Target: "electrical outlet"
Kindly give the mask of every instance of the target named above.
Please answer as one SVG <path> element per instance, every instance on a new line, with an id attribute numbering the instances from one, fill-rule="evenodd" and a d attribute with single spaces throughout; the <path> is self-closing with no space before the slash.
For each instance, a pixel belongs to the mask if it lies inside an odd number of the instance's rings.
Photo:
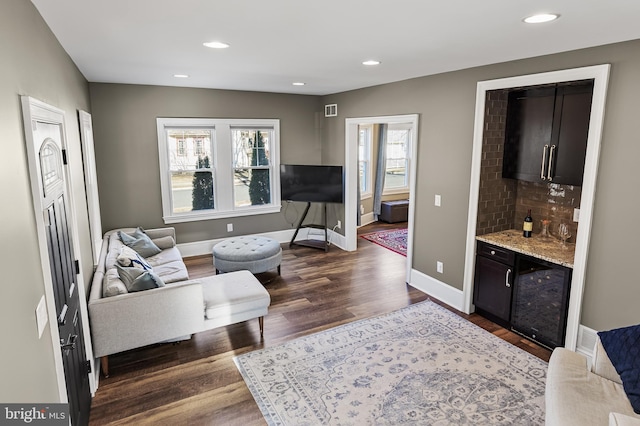
<path id="1" fill-rule="evenodd" d="M 575 222 L 579 222 L 580 210 L 579 208 L 574 208 L 573 217 L 573 221 Z"/>
<path id="2" fill-rule="evenodd" d="M 337 222 L 337 228 L 340 229 L 341 229 L 341 222 L 339 219 Z"/>
<path id="3" fill-rule="evenodd" d="M 437 194 L 436 193 L 434 202 L 435 206 L 441 206 L 441 195 Z"/>
<path id="4" fill-rule="evenodd" d="M 363 215 L 364 215 L 365 211 L 364 206 L 362 205 L 360 205 L 360 214 Z"/>
<path id="5" fill-rule="evenodd" d="M 437 272 L 439 273 L 443 273 L 443 262 L 439 261 L 437 261 Z"/>
<path id="6" fill-rule="evenodd" d="M 227 232 L 232 232 L 233 230 L 233 225 L 234 224 L 230 223 L 228 224 L 227 225 Z"/>

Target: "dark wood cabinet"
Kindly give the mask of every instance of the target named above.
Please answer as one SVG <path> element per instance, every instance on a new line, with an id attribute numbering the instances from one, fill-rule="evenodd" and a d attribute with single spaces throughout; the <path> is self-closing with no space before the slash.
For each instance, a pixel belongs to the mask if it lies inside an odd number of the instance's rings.
<path id="1" fill-rule="evenodd" d="M 503 177 L 535 182 L 545 182 L 567 184 L 581 186 L 583 176 L 593 89 L 593 81 L 585 81 L 557 84 L 553 86 L 532 88 L 510 91 L 508 101 L 506 131 L 503 162 Z"/>
<path id="2" fill-rule="evenodd" d="M 572 269 L 496 246 L 479 240 L 477 246 L 474 285 L 474 303 L 477 313 L 538 343 L 551 349 L 564 345 L 566 329 L 570 284 Z"/>
<path id="3" fill-rule="evenodd" d="M 479 241 L 477 245 L 477 251 L 475 271 L 474 298 L 474 304 L 477 312 L 497 323 L 504 326 L 509 327 L 510 319 L 514 257 L 514 253 L 508 250 Z"/>

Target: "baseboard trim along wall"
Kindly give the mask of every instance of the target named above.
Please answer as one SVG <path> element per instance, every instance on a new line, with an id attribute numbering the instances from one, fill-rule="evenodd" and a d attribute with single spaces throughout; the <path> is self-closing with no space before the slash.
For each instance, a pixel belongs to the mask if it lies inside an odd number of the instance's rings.
<path id="1" fill-rule="evenodd" d="M 414 269 L 411 269 L 411 276 L 408 284 L 417 289 L 427 294 L 432 296 L 454 308 L 460 311 L 463 311 L 464 303 L 464 295 L 462 291 L 454 288 L 434 278 Z"/>

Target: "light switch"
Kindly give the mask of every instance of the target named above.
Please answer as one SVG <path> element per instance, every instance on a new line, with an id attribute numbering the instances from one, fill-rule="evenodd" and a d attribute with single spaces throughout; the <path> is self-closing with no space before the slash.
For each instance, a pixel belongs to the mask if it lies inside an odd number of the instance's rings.
<path id="1" fill-rule="evenodd" d="M 437 194 L 435 196 L 435 203 L 434 201 L 435 206 L 441 206 L 441 195 Z"/>
<path id="2" fill-rule="evenodd" d="M 36 319 L 39 337 L 40 339 L 48 322 L 48 318 L 45 299 L 45 296 L 43 295 L 40 300 L 37 306 L 36 311 Z"/>

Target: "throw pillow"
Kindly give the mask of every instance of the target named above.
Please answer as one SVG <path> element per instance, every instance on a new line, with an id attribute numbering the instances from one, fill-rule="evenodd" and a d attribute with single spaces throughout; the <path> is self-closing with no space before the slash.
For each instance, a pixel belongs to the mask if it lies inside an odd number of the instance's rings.
<path id="1" fill-rule="evenodd" d="M 123 246 L 120 253 L 117 258 L 117 262 L 120 266 L 127 267 L 136 267 L 141 268 L 145 270 L 151 270 L 152 268 L 150 264 L 138 253 L 134 250 L 127 246 Z"/>
<path id="2" fill-rule="evenodd" d="M 118 232 L 120 238 L 124 244 L 139 253 L 142 257 L 146 258 L 157 254 L 161 252 L 161 249 L 156 246 L 147 234 L 139 227 L 130 235 L 121 231 Z"/>
<path id="3" fill-rule="evenodd" d="M 161 250 L 173 248 L 176 245 L 173 237 L 168 235 L 163 237 L 152 239 L 152 242 L 158 246 Z"/>
<path id="4" fill-rule="evenodd" d="M 119 265 L 115 265 L 118 269 L 118 273 L 121 279 L 127 288 L 128 292 L 136 292 L 165 286 L 164 282 L 153 272 L 139 268 L 131 267 L 122 267 Z"/>
<path id="5" fill-rule="evenodd" d="M 631 326 L 597 333 L 607 354 L 620 377 L 625 391 L 636 414 L 640 414 L 640 325 Z"/>

